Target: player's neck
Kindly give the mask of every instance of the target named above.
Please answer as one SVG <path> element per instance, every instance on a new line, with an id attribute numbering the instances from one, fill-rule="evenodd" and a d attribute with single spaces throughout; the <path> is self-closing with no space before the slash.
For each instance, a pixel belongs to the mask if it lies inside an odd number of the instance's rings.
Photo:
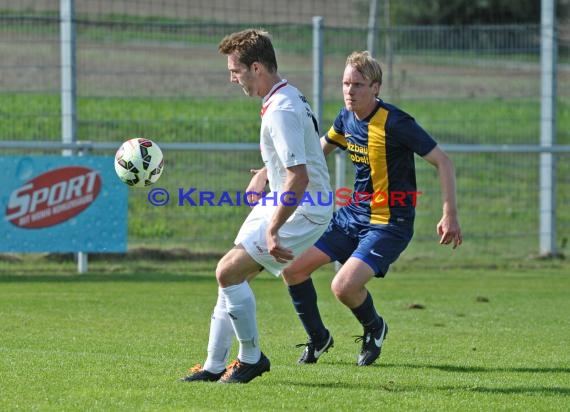
<path id="1" fill-rule="evenodd" d="M 283 80 L 277 72 L 271 74 L 269 74 L 266 80 L 266 82 L 264 82 L 264 86 L 259 88 L 258 93 L 259 97 L 264 98 L 269 94 L 276 84 L 277 84 L 283 81 Z"/>
<path id="2" fill-rule="evenodd" d="M 356 111 L 354 111 L 354 114 L 358 120 L 363 120 L 370 116 L 374 111 L 376 109 L 377 103 L 377 99 L 373 99 L 375 100 L 365 107 L 360 109 Z"/>

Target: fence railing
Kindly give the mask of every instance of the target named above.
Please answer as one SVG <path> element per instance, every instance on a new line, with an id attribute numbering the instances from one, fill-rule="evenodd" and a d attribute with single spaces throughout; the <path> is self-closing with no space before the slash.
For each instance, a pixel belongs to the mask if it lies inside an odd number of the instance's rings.
<path id="1" fill-rule="evenodd" d="M 567 238 L 570 227 L 570 214 L 566 206 L 570 203 L 570 180 L 567 173 L 557 177 L 556 207 L 549 211 L 540 210 L 539 174 L 540 154 L 549 153 L 556 157 L 558 165 L 570 165 L 570 145 L 543 147 L 539 145 L 483 145 L 443 144 L 443 148 L 450 154 L 456 166 L 460 216 L 468 247 L 475 252 L 499 257 L 537 253 L 540 235 Z M 153 187 L 129 190 L 129 242 L 130 246 L 188 247 L 199 252 L 220 251 L 231 245 L 235 232 L 249 209 L 245 203 L 238 204 L 249 178 L 247 170 L 259 164 L 259 148 L 254 144 L 202 143 L 163 143 L 161 147 L 165 155 L 165 172 L 155 186 L 171 192 L 171 203 L 162 207 L 153 206 L 148 199 L 149 192 Z M 418 200 L 416 238 L 418 253 L 433 248 L 434 228 L 440 217 L 439 183 L 432 167 L 418 159 L 418 190 L 423 192 Z M 3 153 L 20 154 L 54 154 L 64 150 L 77 155 L 87 154 L 108 156 L 110 169 L 117 145 L 109 142 L 78 142 L 70 144 L 49 141 L 41 142 L 0 141 L 0 149 Z M 192 188 L 217 194 L 235 193 L 234 204 L 225 203 L 219 206 L 198 202 L 194 206 L 178 198 L 180 190 L 186 192 Z M 335 190 L 351 183 L 350 171 L 338 170 L 338 163 L 331 159 L 330 170 Z M 552 213 L 557 233 L 544 233 L 539 223 L 539 213 Z M 210 168 L 212 163 L 222 161 L 225 167 L 220 170 Z"/>

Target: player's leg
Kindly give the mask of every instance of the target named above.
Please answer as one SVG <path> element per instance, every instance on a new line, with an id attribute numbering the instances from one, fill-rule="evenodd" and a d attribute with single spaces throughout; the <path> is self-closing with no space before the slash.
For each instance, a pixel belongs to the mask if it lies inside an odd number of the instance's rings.
<path id="1" fill-rule="evenodd" d="M 238 370 L 246 371 L 242 373 L 235 372 L 234 377 L 223 377 L 221 381 L 248 381 L 269 370 L 269 360 L 260 352 L 255 316 L 255 299 L 249 285 L 244 285 L 242 273 L 247 273 L 261 266 L 271 273 L 277 276 L 281 273 L 286 264 L 277 262 L 268 252 L 266 233 L 266 228 L 272 213 L 272 209 L 255 207 L 242 226 L 236 238 L 237 246 L 220 261 L 216 273 L 219 285 L 226 298 L 228 312 L 233 326 L 240 343 L 240 349 L 238 357 Z M 316 241 L 324 230 L 326 226 L 316 224 L 299 215 L 294 215 L 279 231 L 280 244 L 284 247 L 292 250 L 295 256 L 299 255 Z"/>
<path id="2" fill-rule="evenodd" d="M 329 331 L 325 326 L 321 317 L 317 302 L 317 293 L 310 276 L 316 269 L 330 262 L 330 257 L 316 247 L 312 246 L 282 271 L 283 279 L 286 285 L 296 312 L 308 336 L 304 351 L 298 361 L 300 363 L 316 363 L 321 354 L 325 352 L 333 346 L 334 341 Z"/>
<path id="3" fill-rule="evenodd" d="M 310 276 L 316 269 L 334 260 L 344 262 L 348 257 L 357 244 L 356 240 L 344 232 L 338 225 L 336 216 L 323 234 L 316 243 L 284 269 L 282 273 L 297 314 L 308 336 L 304 351 L 298 361 L 300 363 L 316 363 L 320 356 L 333 346 L 334 342 L 332 335 L 323 323 L 317 303 L 317 294 Z"/>
<path id="4" fill-rule="evenodd" d="M 208 356 L 204 364 L 204 369 L 211 372 L 220 373 L 225 371 L 225 365 L 228 363 L 231 346 L 235 335 L 228 312 L 224 294 L 218 289 L 218 299 L 211 318 L 209 341 L 208 342 Z M 258 271 L 248 276 L 247 281 L 250 282 L 256 276 Z"/>
<path id="5" fill-rule="evenodd" d="M 229 354 L 234 336 L 234 332 L 226 307 L 224 295 L 218 290 L 218 297 L 211 318 L 207 354 L 207 358 L 203 367 L 199 364 L 190 369 L 189 374 L 180 380 L 189 382 L 194 381 L 218 381 L 226 370 L 225 366 L 229 358 Z"/>
<path id="6" fill-rule="evenodd" d="M 235 334 L 227 309 L 225 296 L 219 287 L 217 300 L 211 318 L 208 345 L 207 356 L 204 366 L 198 364 L 191 368 L 188 375 L 180 380 L 189 382 L 194 381 L 216 381 L 220 379 L 226 370 L 226 366 Z M 248 282 L 252 280 L 258 272 L 254 272 L 246 278 Z"/>
<path id="7" fill-rule="evenodd" d="M 361 366 L 369 365 L 375 361 L 380 354 L 382 345 L 388 331 L 388 327 L 385 321 L 377 312 L 372 297 L 364 285 L 374 277 L 384 277 L 390 266 L 407 246 L 413 235 L 413 228 L 406 226 L 400 227 L 390 224 L 369 231 L 361 237 L 357 248 L 336 275 L 330 287 L 337 298 L 349 308 L 363 327 L 362 346 L 358 359 L 357 364 Z"/>
<path id="8" fill-rule="evenodd" d="M 375 272 L 368 264 L 357 258 L 351 257 L 347 261 L 335 276 L 331 285 L 332 290 L 337 299 L 348 307 L 359 322 L 363 328 L 363 335 L 356 340 L 362 342 L 362 347 L 356 363 L 360 366 L 370 365 L 380 356 L 383 341 L 387 333 L 387 325 L 383 318 L 377 312 L 371 295 L 364 285 L 375 276 Z"/>
<path id="9" fill-rule="evenodd" d="M 365 286 L 367 282 L 375 276 L 374 270 L 365 262 L 355 257 L 350 257 L 339 270 L 333 279 L 331 285 L 331 289 L 336 298 L 351 309 L 358 307 L 364 302 L 369 293 Z"/>
<path id="10" fill-rule="evenodd" d="M 256 318 L 256 302 L 254 294 L 247 280 L 248 276 L 259 271 L 261 267 L 259 263 L 252 259 L 242 245 L 238 244 L 221 259 L 216 269 L 216 276 L 221 292 L 225 298 L 227 313 L 239 343 L 238 359 L 221 379 L 222 383 L 246 383 L 270 369 L 269 361 L 262 353 L 259 346 L 259 336 Z"/>
<path id="11" fill-rule="evenodd" d="M 252 259 L 243 246 L 237 245 L 226 254 L 219 262 L 216 269 L 216 277 L 222 294 L 226 303 L 226 310 L 240 344 L 238 358 L 242 361 L 248 363 L 256 363 L 261 355 L 258 342 L 258 333 L 256 321 L 256 302 L 254 294 L 247 280 L 248 274 L 259 272 L 261 265 Z"/>
<path id="12" fill-rule="evenodd" d="M 267 250 L 266 243 L 266 226 L 273 212 L 272 208 L 258 205 L 251 212 L 241 227 L 234 242 L 236 246 L 221 259 L 216 269 L 216 276 L 221 293 L 225 296 L 227 310 L 232 326 L 239 341 L 239 348 L 238 359 L 228 368 L 228 372 L 219 380 L 223 383 L 245 383 L 270 370 L 270 362 L 261 351 L 259 345 L 259 336 L 256 320 L 256 301 L 253 292 L 246 281 L 246 273 L 258 273 L 263 267 L 275 275 L 280 270 L 282 265 L 275 267 L 276 263 Z"/>
<path id="13" fill-rule="evenodd" d="M 233 328 L 228 314 L 224 295 L 218 290 L 218 298 L 211 317 L 209 338 L 207 351 L 208 355 L 204 365 L 205 370 L 218 374 L 225 371 L 225 366 L 229 359 L 229 355 L 234 335 Z"/>

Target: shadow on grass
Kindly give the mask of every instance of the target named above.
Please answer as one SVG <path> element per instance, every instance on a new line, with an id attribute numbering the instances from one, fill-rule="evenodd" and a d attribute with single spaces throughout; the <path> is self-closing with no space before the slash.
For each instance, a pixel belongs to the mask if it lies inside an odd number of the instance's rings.
<path id="1" fill-rule="evenodd" d="M 406 364 L 384 364 L 378 366 L 391 367 L 398 367 L 420 369 L 435 369 L 448 372 L 473 373 L 480 372 L 502 372 L 525 373 L 570 373 L 570 367 L 491 367 L 469 366 L 447 365 L 449 364 L 441 365 L 428 365 Z"/>
<path id="2" fill-rule="evenodd" d="M 570 367 L 493 367 L 471 366 L 464 366 L 444 364 L 440 365 L 434 364 L 386 363 L 375 363 L 368 366 L 365 369 L 379 368 L 377 369 L 392 368 L 428 369 L 434 369 L 446 372 L 459 373 L 493 373 L 497 372 L 514 373 L 570 373 Z M 334 364 L 341 364 L 348 367 L 354 366 L 355 362 L 345 361 L 335 361 Z"/>
<path id="3" fill-rule="evenodd" d="M 403 386 L 391 381 L 370 381 L 369 383 L 355 382 L 348 380 L 329 382 L 324 381 L 307 383 L 303 382 L 285 380 L 280 382 L 287 385 L 328 389 L 341 388 L 346 389 L 380 391 L 403 393 L 412 391 L 417 392 L 418 390 L 433 391 L 433 390 L 455 392 L 460 391 L 502 395 L 507 394 L 520 394 L 554 396 L 570 396 L 570 387 L 558 386 L 547 387 L 543 386 L 495 387 L 489 387 L 472 384 L 433 386 L 425 385 Z M 428 365 L 403 363 L 399 364 L 377 364 L 369 365 L 366 369 L 404 368 L 419 369 L 435 369 L 446 372 L 457 373 L 470 373 L 474 374 L 487 373 L 525 373 L 538 374 L 561 373 L 570 373 L 570 367 L 494 367 L 462 366 L 445 364 L 441 365 Z M 353 363 L 346 362 L 346 367 L 354 367 Z"/>
<path id="4" fill-rule="evenodd" d="M 369 383 L 357 382 L 351 382 L 347 380 L 331 382 L 301 382 L 294 380 L 280 380 L 280 383 L 287 386 L 294 386 L 311 387 L 323 389 L 348 389 L 392 392 L 401 393 L 423 391 L 439 391 L 452 392 L 456 393 L 460 391 L 502 395 L 509 394 L 516 394 L 570 396 L 570 387 L 563 387 L 557 386 L 553 387 L 537 386 L 505 387 L 489 387 L 474 385 L 448 385 L 440 386 L 418 385 L 399 385 L 392 381 L 382 383 L 371 381 Z"/>
<path id="5" fill-rule="evenodd" d="M 544 395 L 559 395 L 570 396 L 570 388 L 566 387 L 531 387 L 527 386 L 521 387 L 492 388 L 484 387 L 466 387 L 444 386 L 437 389 L 453 391 L 463 390 L 474 392 L 493 394 L 521 394 Z"/>

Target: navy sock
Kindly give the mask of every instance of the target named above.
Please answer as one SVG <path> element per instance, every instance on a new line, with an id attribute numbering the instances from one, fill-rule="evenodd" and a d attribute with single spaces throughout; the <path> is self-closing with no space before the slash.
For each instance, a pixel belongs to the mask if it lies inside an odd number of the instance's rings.
<path id="1" fill-rule="evenodd" d="M 312 342 L 319 342 L 325 340 L 328 335 L 327 330 L 322 321 L 317 304 L 317 294 L 311 278 L 297 285 L 288 286 L 288 290 L 297 314 L 303 325 Z"/>
<path id="2" fill-rule="evenodd" d="M 376 330 L 381 328 L 383 321 L 376 311 L 375 306 L 374 308 L 373 299 L 368 291 L 367 296 L 362 304 L 358 307 L 351 309 L 352 312 L 358 320 L 361 323 L 365 330 Z"/>

